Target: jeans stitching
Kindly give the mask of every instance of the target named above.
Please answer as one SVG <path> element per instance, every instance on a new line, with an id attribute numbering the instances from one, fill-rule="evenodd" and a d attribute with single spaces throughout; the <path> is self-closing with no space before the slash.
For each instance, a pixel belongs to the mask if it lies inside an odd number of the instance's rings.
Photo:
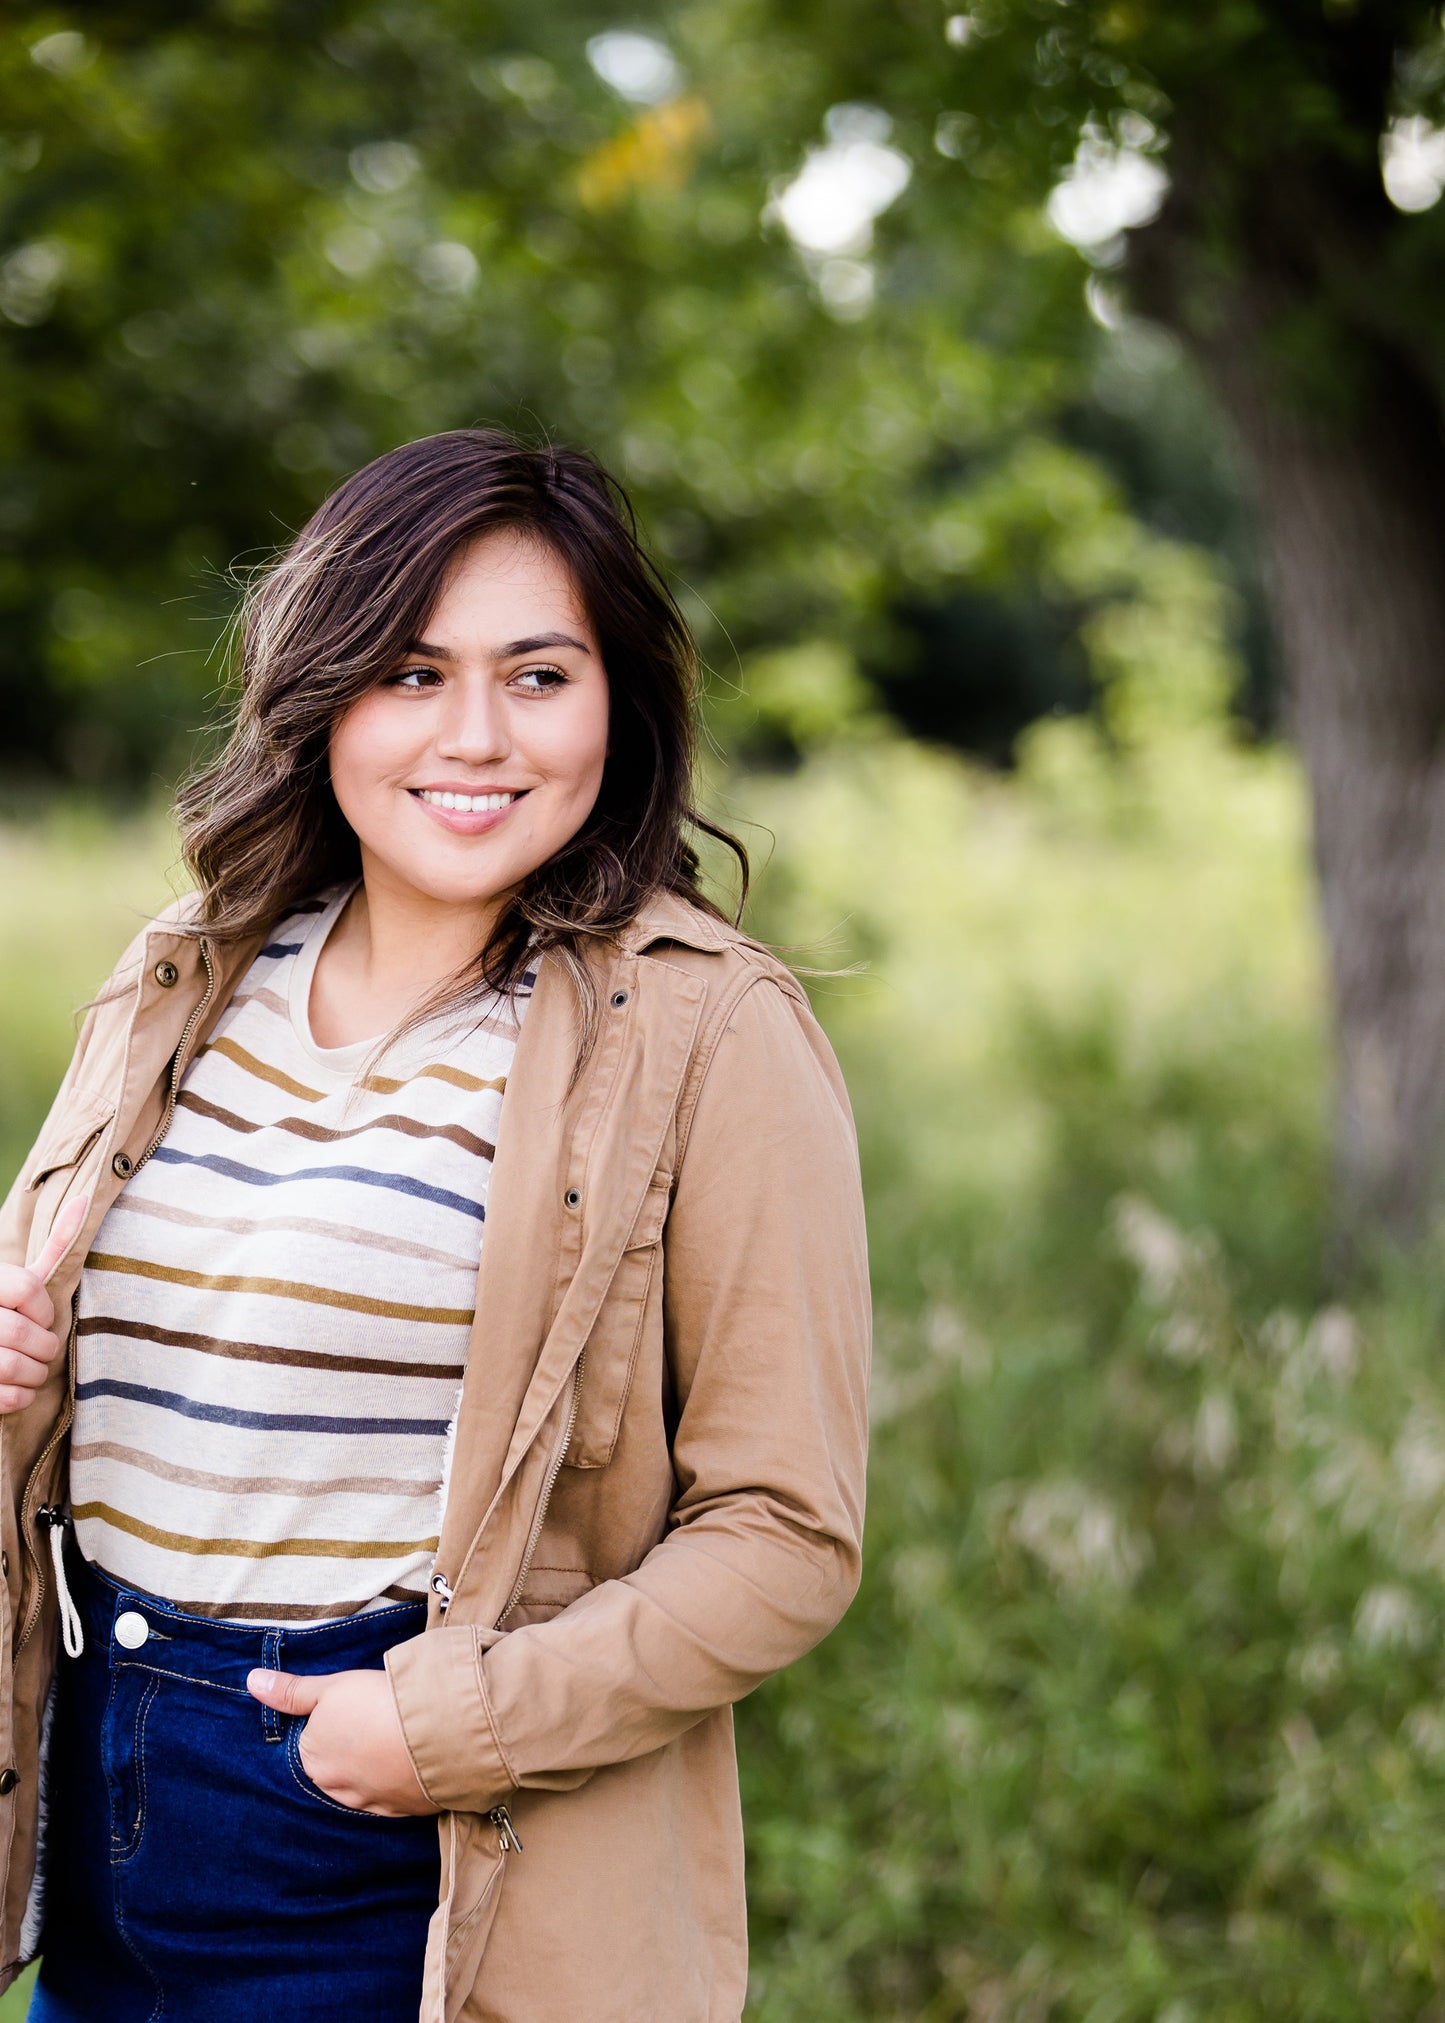
<path id="1" fill-rule="evenodd" d="M 299 1736 L 305 1717 L 293 1716 L 285 1745 L 286 1756 L 294 1781 L 304 1796 L 352 1819 L 362 1819 L 380 1823 L 391 1823 L 387 1816 L 348 1806 L 330 1797 L 306 1773 L 299 1754 Z"/>
<path id="2" fill-rule="evenodd" d="M 112 1913 L 116 1930 L 122 1942 L 145 1977 L 156 1989 L 156 1999 L 147 2023 L 158 2023 L 165 2013 L 166 2002 L 164 1985 L 132 1937 L 127 1927 L 121 1884 L 124 1876 L 124 1861 L 128 1856 L 118 1860 L 113 1858 L 110 1866 Z M 157 1680 L 142 1693 L 142 1704 L 146 1706 L 156 1697 L 160 1686 Z M 137 1720 L 137 1737 L 140 1733 L 140 1711 L 138 1707 Z M 117 1670 L 112 1679 L 112 1690 L 119 1674 Z M 143 1778 L 143 1757 L 142 1765 L 137 1778 Z M 142 1795 L 141 1811 L 143 1819 L 144 1800 Z"/>
<path id="3" fill-rule="evenodd" d="M 146 1718 L 159 1690 L 159 1678 L 154 1678 L 144 1686 L 138 1700 L 133 1733 L 133 1757 L 137 1804 L 136 1816 L 128 1840 L 113 1852 L 112 1865 L 117 1866 L 130 1860 L 138 1850 L 144 1831 L 146 1804 L 146 1786 L 144 1752 L 144 1733 Z"/>
<path id="4" fill-rule="evenodd" d="M 217 1681 L 204 1678 L 191 1672 L 146 1664 L 142 1661 L 128 1659 L 116 1667 L 117 1676 L 126 1670 L 145 1671 L 157 1680 L 167 1679 L 183 1685 L 192 1685 L 240 1699 L 245 1700 L 253 1697 L 245 1687 L 226 1686 Z"/>

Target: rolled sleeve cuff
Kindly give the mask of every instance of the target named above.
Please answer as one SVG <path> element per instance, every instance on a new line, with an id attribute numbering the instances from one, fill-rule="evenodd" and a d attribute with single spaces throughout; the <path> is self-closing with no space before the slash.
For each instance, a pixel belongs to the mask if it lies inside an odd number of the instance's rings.
<path id="1" fill-rule="evenodd" d="M 442 1810 L 485 1812 L 516 1789 L 495 1731 L 482 1676 L 484 1650 L 481 1638 L 471 1628 L 435 1628 L 393 1647 L 386 1654 L 385 1663 L 410 1760 L 425 1793 Z"/>

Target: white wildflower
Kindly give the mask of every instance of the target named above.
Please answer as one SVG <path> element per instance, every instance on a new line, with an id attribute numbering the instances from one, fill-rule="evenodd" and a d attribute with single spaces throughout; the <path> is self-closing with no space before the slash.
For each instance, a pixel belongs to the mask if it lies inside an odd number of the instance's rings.
<path id="1" fill-rule="evenodd" d="M 1215 1477 L 1225 1472 L 1236 1459 L 1239 1445 L 1237 1414 L 1232 1400 L 1225 1392 L 1209 1392 L 1201 1401 L 1194 1421 L 1193 1458 L 1195 1472 L 1201 1477 Z"/>
<path id="2" fill-rule="evenodd" d="M 1320 1310 L 1312 1321 L 1301 1348 L 1301 1354 L 1307 1365 L 1340 1386 L 1348 1384 L 1355 1374 L 1360 1354 L 1359 1330 L 1354 1318 L 1343 1306 L 1331 1305 Z"/>
<path id="3" fill-rule="evenodd" d="M 1177 1288 L 1195 1259 L 1195 1250 L 1188 1237 L 1149 1202 L 1138 1196 L 1120 1196 L 1113 1205 L 1114 1234 L 1119 1248 L 1138 1271 L 1146 1293 L 1155 1300 L 1166 1300 Z"/>
<path id="4" fill-rule="evenodd" d="M 1417 1406 L 1410 1413 L 1392 1449 L 1392 1465 L 1402 1491 L 1411 1501 L 1432 1502 L 1445 1487 L 1445 1442 L 1439 1422 Z"/>
<path id="5" fill-rule="evenodd" d="M 1408 1747 L 1416 1754 L 1428 1760 L 1438 1761 L 1445 1757 L 1445 1713 L 1432 1704 L 1426 1703 L 1413 1708 L 1401 1724 L 1402 1737 Z"/>
<path id="6" fill-rule="evenodd" d="M 1417 1650 L 1425 1640 L 1426 1625 L 1423 1613 L 1417 1601 L 1408 1591 L 1397 1586 L 1382 1585 L 1366 1590 L 1357 1607 L 1354 1620 L 1354 1635 L 1368 1649 Z"/>
<path id="7" fill-rule="evenodd" d="M 1130 1586 L 1148 1559 L 1147 1542 L 1134 1535 L 1110 1503 L 1084 1483 L 1069 1478 L 1033 1484 L 1023 1492 L 1012 1511 L 1007 1528 L 1012 1539 L 1035 1558 L 1062 1589 L 1075 1589 L 1094 1584 L 1120 1588 Z"/>

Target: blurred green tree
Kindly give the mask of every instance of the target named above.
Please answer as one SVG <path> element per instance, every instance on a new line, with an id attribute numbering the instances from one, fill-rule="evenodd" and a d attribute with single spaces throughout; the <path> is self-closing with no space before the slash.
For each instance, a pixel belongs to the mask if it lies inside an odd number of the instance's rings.
<path id="1" fill-rule="evenodd" d="M 1095 685 L 1118 743 L 1218 712 L 1238 684 L 1255 562 L 1209 501 L 1232 500 L 1229 460 L 1153 327 L 1172 328 L 1199 360 L 1255 473 L 1295 721 L 1310 769 L 1340 1032 L 1339 1152 L 1345 1214 L 1409 1230 L 1439 1190 L 1445 1128 L 1445 783 L 1436 754 L 1445 591 L 1438 565 L 1439 343 L 1435 313 L 1442 47 L 1434 10 L 1402 0 L 1217 0 L 1183 15 L 1155 0 L 981 0 L 966 13 L 860 0 L 668 0 L 643 32 L 591 0 L 394 7 L 383 0 L 128 0 L 26 10 L 0 52 L 0 535 L 0 697 L 14 749 L 94 780 L 170 777 L 220 694 L 212 641 L 233 599 L 232 563 L 267 553 L 341 472 L 403 436 L 486 418 L 586 439 L 626 475 L 710 645 L 729 737 L 769 752 L 815 735 L 818 715 L 775 651 L 842 646 L 892 685 L 905 716 L 948 730 L 948 691 L 986 659 L 1016 670 L 985 739 L 1006 750 L 1023 687 L 1058 701 Z M 1172 473 L 1164 506 L 1136 451 L 1142 433 Z M 1182 387 L 1182 431 L 1147 388 Z"/>
<path id="2" fill-rule="evenodd" d="M 1342 1220 L 1413 1235 L 1445 1185 L 1445 549 L 1445 360 L 1440 335 L 1445 56 L 1438 9 L 1419 0 L 1220 0 L 1184 10 L 1146 0 L 983 0 L 943 29 L 957 59 L 945 85 L 900 34 L 882 73 L 863 56 L 832 88 L 862 89 L 934 123 L 934 144 L 959 162 L 954 201 L 965 204 L 980 181 L 1044 195 L 1060 228 L 1092 251 L 1100 296 L 1118 292 L 1184 339 L 1207 373 L 1250 472 L 1268 542 L 1273 608 L 1289 679 L 1289 712 L 1313 785 L 1316 854 L 1334 983 L 1339 1062 L 1337 1140 Z M 857 54 L 872 16 L 863 8 L 835 46 Z"/>

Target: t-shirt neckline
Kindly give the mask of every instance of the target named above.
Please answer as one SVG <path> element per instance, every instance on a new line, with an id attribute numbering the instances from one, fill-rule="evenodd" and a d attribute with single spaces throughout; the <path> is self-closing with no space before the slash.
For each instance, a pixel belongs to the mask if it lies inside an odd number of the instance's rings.
<path id="1" fill-rule="evenodd" d="M 335 1047 L 324 1047 L 317 1042 L 312 1031 L 309 1014 L 310 993 L 319 954 L 346 903 L 362 881 L 359 876 L 340 886 L 311 921 L 292 963 L 288 992 L 288 1010 L 293 1034 L 304 1051 L 320 1065 L 343 1075 L 355 1070 L 381 1037 L 379 1033 Z"/>

